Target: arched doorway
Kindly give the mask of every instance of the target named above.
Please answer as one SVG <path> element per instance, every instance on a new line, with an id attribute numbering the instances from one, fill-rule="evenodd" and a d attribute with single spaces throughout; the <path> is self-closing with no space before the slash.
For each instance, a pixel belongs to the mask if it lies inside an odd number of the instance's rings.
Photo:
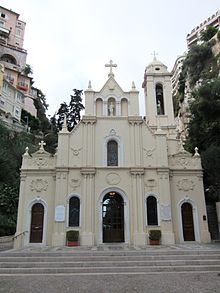
<path id="1" fill-rule="evenodd" d="M 191 204 L 186 202 L 187 203 L 183 203 L 181 207 L 182 220 L 183 232 L 183 237 L 184 241 L 195 241 L 194 225 L 193 218 L 193 213 L 192 206 Z"/>
<path id="2" fill-rule="evenodd" d="M 118 193 L 114 191 L 113 191 L 106 194 L 103 199 L 102 208 L 102 221 L 103 239 L 103 243 L 121 242 L 125 242 L 124 229 L 124 202 L 122 196 Z"/>
<path id="3" fill-rule="evenodd" d="M 30 239 L 30 243 L 42 243 L 43 237 L 43 233 L 44 215 L 44 206 L 40 203 L 35 203 L 32 207 L 31 214 Z"/>

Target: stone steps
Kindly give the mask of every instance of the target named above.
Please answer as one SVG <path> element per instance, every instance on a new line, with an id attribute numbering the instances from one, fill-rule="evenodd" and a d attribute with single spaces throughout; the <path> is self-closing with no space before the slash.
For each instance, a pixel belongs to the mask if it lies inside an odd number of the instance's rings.
<path id="1" fill-rule="evenodd" d="M 44 252 L 40 251 L 20 252 L 0 252 L 0 276 L 19 275 L 63 275 L 114 274 L 147 274 L 154 273 L 203 272 L 220 272 L 220 250 L 216 249 L 204 250 L 189 249 L 187 250 L 179 249 L 181 250 L 157 248 L 159 249 L 132 250 L 100 251 L 77 249 L 69 251 L 57 252 L 50 251 Z"/>

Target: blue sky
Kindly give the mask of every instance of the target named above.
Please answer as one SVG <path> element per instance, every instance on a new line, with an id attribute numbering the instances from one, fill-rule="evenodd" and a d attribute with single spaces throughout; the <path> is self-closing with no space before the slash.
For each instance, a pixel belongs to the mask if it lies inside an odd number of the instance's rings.
<path id="1" fill-rule="evenodd" d="M 187 0 L 183 1 L 163 0 L 77 0 L 1 0 L 1 5 L 20 14 L 20 19 L 26 22 L 26 27 L 24 48 L 28 50 L 27 63 L 33 67 L 34 73 L 35 86 L 41 89 L 46 95 L 47 101 L 50 105 L 48 113 L 52 115 L 58 109 L 61 102 L 68 101 L 73 88 L 85 90 L 90 79 L 94 90 L 100 90 L 108 76 L 108 69 L 103 66 L 111 59 L 119 66 L 114 71 L 116 80 L 125 91 L 129 91 L 133 80 L 140 93 L 140 100 L 143 101 L 143 89 L 141 88 L 145 67 L 153 58 L 152 54 L 155 50 L 158 54 L 157 58 L 167 65 L 170 72 L 177 56 L 182 54 L 186 49 L 186 35 L 196 26 L 220 9 L 220 0 Z M 145 115 L 142 109 L 141 114 Z"/>

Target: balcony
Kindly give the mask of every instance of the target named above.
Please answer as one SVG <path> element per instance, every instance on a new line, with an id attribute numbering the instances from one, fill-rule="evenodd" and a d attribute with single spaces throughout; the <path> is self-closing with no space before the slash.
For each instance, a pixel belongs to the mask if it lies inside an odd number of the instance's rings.
<path id="1" fill-rule="evenodd" d="M 17 87 L 19 89 L 23 91 L 28 91 L 28 87 L 29 88 L 27 83 L 23 82 L 18 82 Z"/>
<path id="2" fill-rule="evenodd" d="M 12 84 L 14 83 L 14 77 L 10 76 L 6 76 L 6 80 Z"/>
<path id="3" fill-rule="evenodd" d="M 9 37 L 10 31 L 10 30 L 5 28 L 1 26 L 0 27 L 0 36 Z"/>

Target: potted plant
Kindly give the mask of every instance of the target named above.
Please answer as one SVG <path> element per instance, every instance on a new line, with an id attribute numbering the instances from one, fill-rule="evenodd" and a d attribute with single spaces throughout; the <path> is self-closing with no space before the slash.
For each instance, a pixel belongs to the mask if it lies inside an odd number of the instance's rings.
<path id="1" fill-rule="evenodd" d="M 79 244 L 79 231 L 71 230 L 66 232 L 67 246 L 78 246 Z"/>
<path id="2" fill-rule="evenodd" d="M 150 245 L 158 245 L 160 244 L 161 234 L 161 230 L 150 230 L 149 233 L 149 239 Z"/>

